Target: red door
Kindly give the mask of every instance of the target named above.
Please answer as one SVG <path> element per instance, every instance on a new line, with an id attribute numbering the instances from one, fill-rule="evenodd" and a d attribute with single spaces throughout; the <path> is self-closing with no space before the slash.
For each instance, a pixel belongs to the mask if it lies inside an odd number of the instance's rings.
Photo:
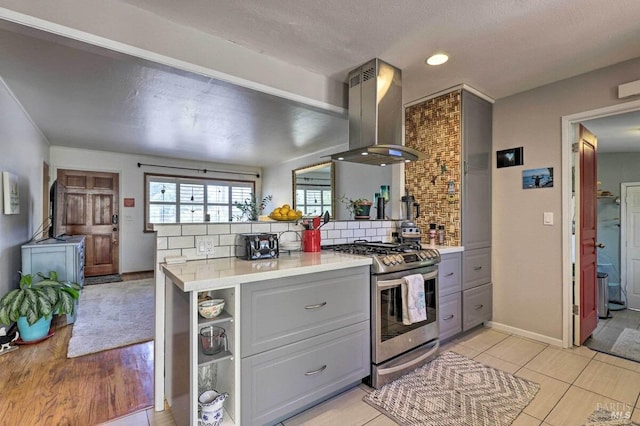
<path id="1" fill-rule="evenodd" d="M 579 306 L 579 330 L 580 336 L 579 343 L 582 344 L 592 334 L 596 327 L 598 319 L 597 312 L 597 256 L 596 252 L 597 230 L 597 202 L 596 198 L 597 172 L 597 138 L 587 129 L 580 124 L 579 128 L 580 194 L 580 252 L 579 265 L 580 273 Z"/>

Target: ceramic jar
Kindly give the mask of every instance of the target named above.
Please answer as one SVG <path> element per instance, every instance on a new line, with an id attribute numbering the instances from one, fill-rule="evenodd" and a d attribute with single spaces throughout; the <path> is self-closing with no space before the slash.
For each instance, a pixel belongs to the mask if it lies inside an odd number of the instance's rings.
<path id="1" fill-rule="evenodd" d="M 201 408 L 200 423 L 201 426 L 218 426 L 222 425 L 224 412 L 223 405 L 228 396 L 228 393 L 219 393 L 214 390 L 209 390 L 202 393 L 198 398 L 199 404 Z"/>

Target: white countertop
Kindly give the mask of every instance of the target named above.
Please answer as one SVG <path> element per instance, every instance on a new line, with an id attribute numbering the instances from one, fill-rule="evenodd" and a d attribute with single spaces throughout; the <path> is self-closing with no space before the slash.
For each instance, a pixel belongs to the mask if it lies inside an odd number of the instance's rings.
<path id="1" fill-rule="evenodd" d="M 372 262 L 372 258 L 341 253 L 323 251 L 315 253 L 304 252 L 284 253 L 275 259 L 268 259 L 248 261 L 231 257 L 227 258 L 188 261 L 180 264 L 161 264 L 163 271 L 175 284 L 185 292 L 198 291 L 205 291 L 237 284 L 298 275 L 362 266 L 369 266 Z"/>
<path id="2" fill-rule="evenodd" d="M 422 243 L 421 245 L 423 249 L 427 249 L 429 248 L 438 250 L 441 255 L 452 253 L 460 252 L 464 251 L 464 247 L 462 246 L 442 246 L 438 245 L 432 246 L 431 245 Z"/>

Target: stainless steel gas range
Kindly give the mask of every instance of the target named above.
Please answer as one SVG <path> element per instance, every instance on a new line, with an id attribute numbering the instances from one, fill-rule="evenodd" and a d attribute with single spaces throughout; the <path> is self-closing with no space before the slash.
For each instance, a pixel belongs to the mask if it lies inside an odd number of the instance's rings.
<path id="1" fill-rule="evenodd" d="M 439 347 L 438 306 L 438 284 L 437 279 L 440 254 L 436 249 L 423 249 L 419 243 L 406 243 L 402 244 L 358 241 L 351 244 L 343 244 L 326 247 L 333 250 L 372 257 L 373 262 L 371 269 L 371 341 L 372 365 L 369 383 L 372 387 L 377 388 L 414 369 L 435 356 Z M 407 325 L 403 325 L 401 288 L 405 277 L 412 274 L 421 274 L 424 280 L 424 290 L 427 314 L 426 320 Z"/>

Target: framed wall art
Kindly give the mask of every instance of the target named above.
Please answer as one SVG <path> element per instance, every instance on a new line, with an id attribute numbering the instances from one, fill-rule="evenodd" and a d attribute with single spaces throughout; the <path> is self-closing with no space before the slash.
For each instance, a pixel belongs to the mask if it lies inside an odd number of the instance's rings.
<path id="1" fill-rule="evenodd" d="M 499 168 L 523 165 L 523 147 L 520 147 L 497 151 L 496 154 L 497 164 L 497 168 Z"/>
<path id="2" fill-rule="evenodd" d="M 3 172 L 2 176 L 3 180 L 3 192 L 4 210 L 4 214 L 19 214 L 20 210 L 20 202 L 19 195 L 18 180 L 17 176 L 9 172 Z"/>
<path id="3" fill-rule="evenodd" d="M 553 186 L 553 167 L 542 168 L 525 170 L 522 173 L 522 188 L 525 189 L 552 188 Z"/>

